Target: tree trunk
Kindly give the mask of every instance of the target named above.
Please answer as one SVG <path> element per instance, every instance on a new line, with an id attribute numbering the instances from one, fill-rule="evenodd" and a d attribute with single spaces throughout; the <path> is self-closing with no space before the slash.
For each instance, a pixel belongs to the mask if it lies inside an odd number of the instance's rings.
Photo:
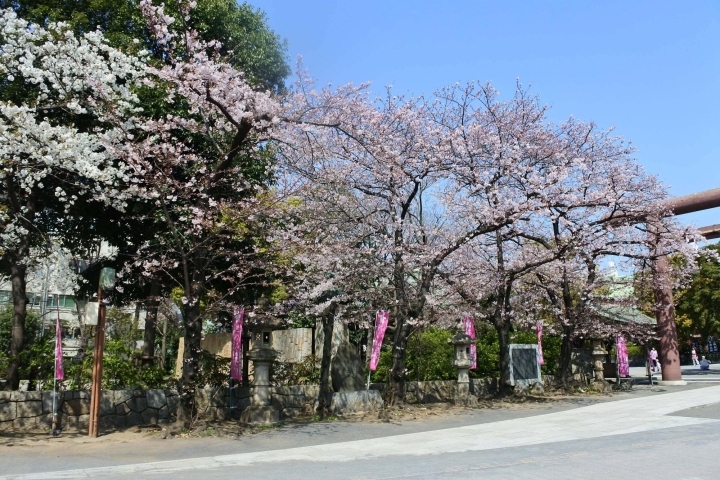
<path id="1" fill-rule="evenodd" d="M 147 302 L 147 306 L 145 322 L 144 341 L 142 352 L 142 366 L 148 368 L 154 366 L 156 327 L 159 304 L 159 297 L 160 291 L 159 284 L 154 278 L 150 285 L 150 291 L 149 298 Z"/>
<path id="2" fill-rule="evenodd" d="M 393 343 L 393 349 L 392 356 L 393 362 L 389 377 L 389 382 L 386 394 L 386 401 L 388 405 L 404 405 L 405 395 L 406 365 L 408 339 L 412 331 L 411 327 L 406 323 L 402 317 L 398 314 L 396 328 Z"/>
<path id="3" fill-rule="evenodd" d="M 510 327 L 509 323 L 501 320 L 496 320 L 493 324 L 498 335 L 499 345 L 499 357 L 500 377 L 499 394 L 504 395 L 512 393 L 512 387 L 510 384 L 510 374 L 509 370 L 510 362 L 509 346 L 510 342 Z"/>
<path id="4" fill-rule="evenodd" d="M 328 398 L 332 393 L 330 381 L 330 372 L 332 349 L 333 333 L 335 320 L 333 314 L 327 314 L 322 316 L 323 340 L 323 350 L 321 362 L 320 383 L 317 412 L 321 420 L 325 419 L 329 410 Z"/>
<path id="5" fill-rule="evenodd" d="M 6 389 L 18 390 L 20 381 L 19 370 L 21 366 L 20 355 L 24 346 L 25 319 L 27 311 L 26 276 L 27 266 L 16 262 L 11 265 L 11 285 L 13 304 L 13 319 L 10 350 L 10 358 L 7 377 Z"/>
<path id="6" fill-rule="evenodd" d="M 186 428 L 191 428 L 194 420 L 195 413 L 195 398 L 199 368 L 200 348 L 201 335 L 202 331 L 202 319 L 200 313 L 200 306 L 198 298 L 194 296 L 195 300 L 193 304 L 187 304 L 184 310 L 183 320 L 185 333 L 184 336 L 184 348 L 182 372 L 179 384 L 179 389 L 180 399 L 178 411 L 178 421 Z"/>
<path id="7" fill-rule="evenodd" d="M 562 343 L 561 347 L 560 364 L 558 375 L 558 379 L 562 382 L 563 386 L 572 375 L 572 366 L 571 368 L 573 344 L 572 343 L 572 338 L 574 331 L 574 325 L 562 325 L 563 335 Z"/>

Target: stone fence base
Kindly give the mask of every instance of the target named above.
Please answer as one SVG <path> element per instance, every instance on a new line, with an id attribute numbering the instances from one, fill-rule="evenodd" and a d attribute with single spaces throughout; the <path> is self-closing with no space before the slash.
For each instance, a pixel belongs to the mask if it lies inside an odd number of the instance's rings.
<path id="1" fill-rule="evenodd" d="M 157 425 L 175 421 L 179 400 L 178 392 L 174 390 L 136 390 L 103 391 L 100 406 L 100 428 L 105 429 L 118 429 L 141 425 Z M 50 431 L 52 426 L 53 392 L 26 391 L 0 392 L 0 431 L 18 430 L 29 431 Z M 228 388 L 207 388 L 198 390 L 195 397 L 199 420 L 211 421 L 238 419 L 241 412 L 251 404 L 250 387 L 237 387 L 232 389 L 232 397 L 228 398 Z M 313 413 L 317 405 L 319 385 L 271 387 L 272 404 L 284 419 Z M 87 431 L 89 425 L 90 395 L 88 391 L 58 391 L 57 408 L 59 425 L 64 431 L 79 432 Z M 382 399 L 378 391 L 362 391 L 358 392 L 333 393 L 329 399 L 330 411 L 334 414 L 343 414 L 377 410 L 382 407 Z"/>
<path id="2" fill-rule="evenodd" d="M 249 387 L 239 387 L 233 388 L 232 399 L 228 399 L 227 388 L 220 388 L 199 390 L 196 396 L 196 405 L 200 417 L 207 421 L 229 420 L 239 418 L 242 411 L 250 405 L 251 397 Z M 317 408 L 319 393 L 319 385 L 303 385 L 299 386 L 279 386 L 271 387 L 271 405 L 279 411 L 281 419 L 313 414 Z M 384 405 L 379 391 L 359 391 L 357 392 L 337 392 L 330 395 L 328 404 L 331 413 L 340 415 L 352 413 L 376 411 Z"/>
<path id="3" fill-rule="evenodd" d="M 121 428 L 139 425 L 156 424 L 172 421 L 177 410 L 178 396 L 174 390 L 119 390 L 115 391 L 103 391 L 100 403 L 100 428 Z M 34 391 L 24 392 L 14 391 L 12 392 L 0 392 L 0 430 L 11 430 L 15 429 L 49 431 L 52 425 L 53 391 Z M 90 394 L 86 391 L 60 391 L 56 400 L 59 425 L 66 431 L 83 431 L 88 429 L 90 406 Z"/>
<path id="4" fill-rule="evenodd" d="M 174 422 L 179 402 L 178 393 L 174 390 L 131 390 L 103 391 L 100 406 L 100 427 L 104 429 L 118 429 L 141 425 L 153 425 Z M 49 431 L 52 424 L 52 392 L 8 392 L 0 391 L 0 430 Z M 239 419 L 240 415 L 251 403 L 250 388 L 246 386 L 234 387 L 230 398 L 226 387 L 198 389 L 195 397 L 199 420 L 214 421 Z M 285 419 L 315 413 L 319 392 L 319 385 L 271 386 L 271 403 L 280 413 L 280 418 Z M 66 431 L 87 431 L 89 422 L 90 394 L 85 391 L 67 391 L 58 393 L 57 406 L 59 425 Z M 382 393 L 387 385 L 379 383 L 371 385 L 369 391 L 333 393 L 328 400 L 331 413 L 340 415 L 351 413 L 376 411 L 383 406 Z M 406 382 L 406 402 L 413 403 L 455 402 L 457 382 L 453 380 L 441 381 Z M 494 378 L 470 379 L 470 396 L 481 398 L 497 393 L 500 379 Z"/>
<path id="5" fill-rule="evenodd" d="M 417 403 L 421 404 L 425 403 L 454 402 L 456 398 L 457 381 L 453 380 L 436 380 L 432 381 L 412 382 L 405 382 L 405 401 L 408 403 Z M 483 398 L 495 394 L 499 388 L 499 378 L 489 378 L 470 378 L 470 395 L 477 398 Z M 385 383 L 370 384 L 370 388 L 384 393 L 386 386 Z"/>

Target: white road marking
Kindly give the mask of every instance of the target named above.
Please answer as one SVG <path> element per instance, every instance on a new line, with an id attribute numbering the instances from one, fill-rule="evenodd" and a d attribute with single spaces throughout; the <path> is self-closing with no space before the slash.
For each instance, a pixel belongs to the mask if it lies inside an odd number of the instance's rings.
<path id="1" fill-rule="evenodd" d="M 429 455 L 506 448 L 641 432 L 667 428 L 701 424 L 718 421 L 710 419 L 672 416 L 668 414 L 689 408 L 720 402 L 720 386 L 671 393 L 658 396 L 606 402 L 566 411 L 483 424 L 363 440 L 268 451 L 94 468 L 4 476 L 0 480 L 28 480 L 94 478 L 115 475 L 125 477 L 138 474 L 165 474 L 182 471 L 204 470 L 251 465 L 257 463 L 272 463 L 293 461 L 336 462 L 400 455 Z"/>

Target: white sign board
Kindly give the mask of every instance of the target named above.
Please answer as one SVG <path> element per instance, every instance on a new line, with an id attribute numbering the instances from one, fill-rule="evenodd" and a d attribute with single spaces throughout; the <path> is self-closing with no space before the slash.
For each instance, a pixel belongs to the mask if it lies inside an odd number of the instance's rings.
<path id="1" fill-rule="evenodd" d="M 88 302 L 85 307 L 85 313 L 83 319 L 83 324 L 90 326 L 95 326 L 98 324 L 99 308 L 99 302 Z"/>

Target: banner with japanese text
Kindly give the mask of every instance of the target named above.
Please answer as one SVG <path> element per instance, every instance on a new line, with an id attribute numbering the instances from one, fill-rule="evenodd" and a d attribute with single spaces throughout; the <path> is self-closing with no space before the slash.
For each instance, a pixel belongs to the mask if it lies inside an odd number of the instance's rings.
<path id="1" fill-rule="evenodd" d="M 231 378 L 235 380 L 242 381 L 243 377 L 243 354 L 242 349 L 243 347 L 242 340 L 244 317 L 244 309 L 238 309 L 240 308 L 234 310 L 233 320 L 231 354 Z"/>
<path id="2" fill-rule="evenodd" d="M 55 380 L 64 380 L 63 356 L 62 343 L 62 329 L 60 319 L 60 314 L 58 309 L 56 328 L 55 358 Z"/>
<path id="3" fill-rule="evenodd" d="M 473 339 L 476 339 L 476 334 L 472 317 L 465 317 L 463 320 L 465 333 Z M 470 368 L 474 370 L 477 368 L 477 351 L 476 344 L 470 344 L 470 353 L 472 361 L 472 365 Z"/>
<path id="4" fill-rule="evenodd" d="M 626 377 L 630 375 L 629 368 L 629 364 L 627 346 L 626 339 L 623 334 L 619 334 L 616 338 L 616 347 L 618 367 L 618 374 L 622 377 Z"/>
<path id="5" fill-rule="evenodd" d="M 384 336 L 389 320 L 389 311 L 378 311 L 376 315 L 376 319 L 372 350 L 370 364 L 370 370 L 375 371 L 377 368 L 379 361 L 380 353 Z"/>
<path id="6" fill-rule="evenodd" d="M 544 359 L 542 345 L 543 325 L 542 321 L 537 321 L 537 334 L 538 356 L 538 361 L 539 365 L 544 365 Z"/>

